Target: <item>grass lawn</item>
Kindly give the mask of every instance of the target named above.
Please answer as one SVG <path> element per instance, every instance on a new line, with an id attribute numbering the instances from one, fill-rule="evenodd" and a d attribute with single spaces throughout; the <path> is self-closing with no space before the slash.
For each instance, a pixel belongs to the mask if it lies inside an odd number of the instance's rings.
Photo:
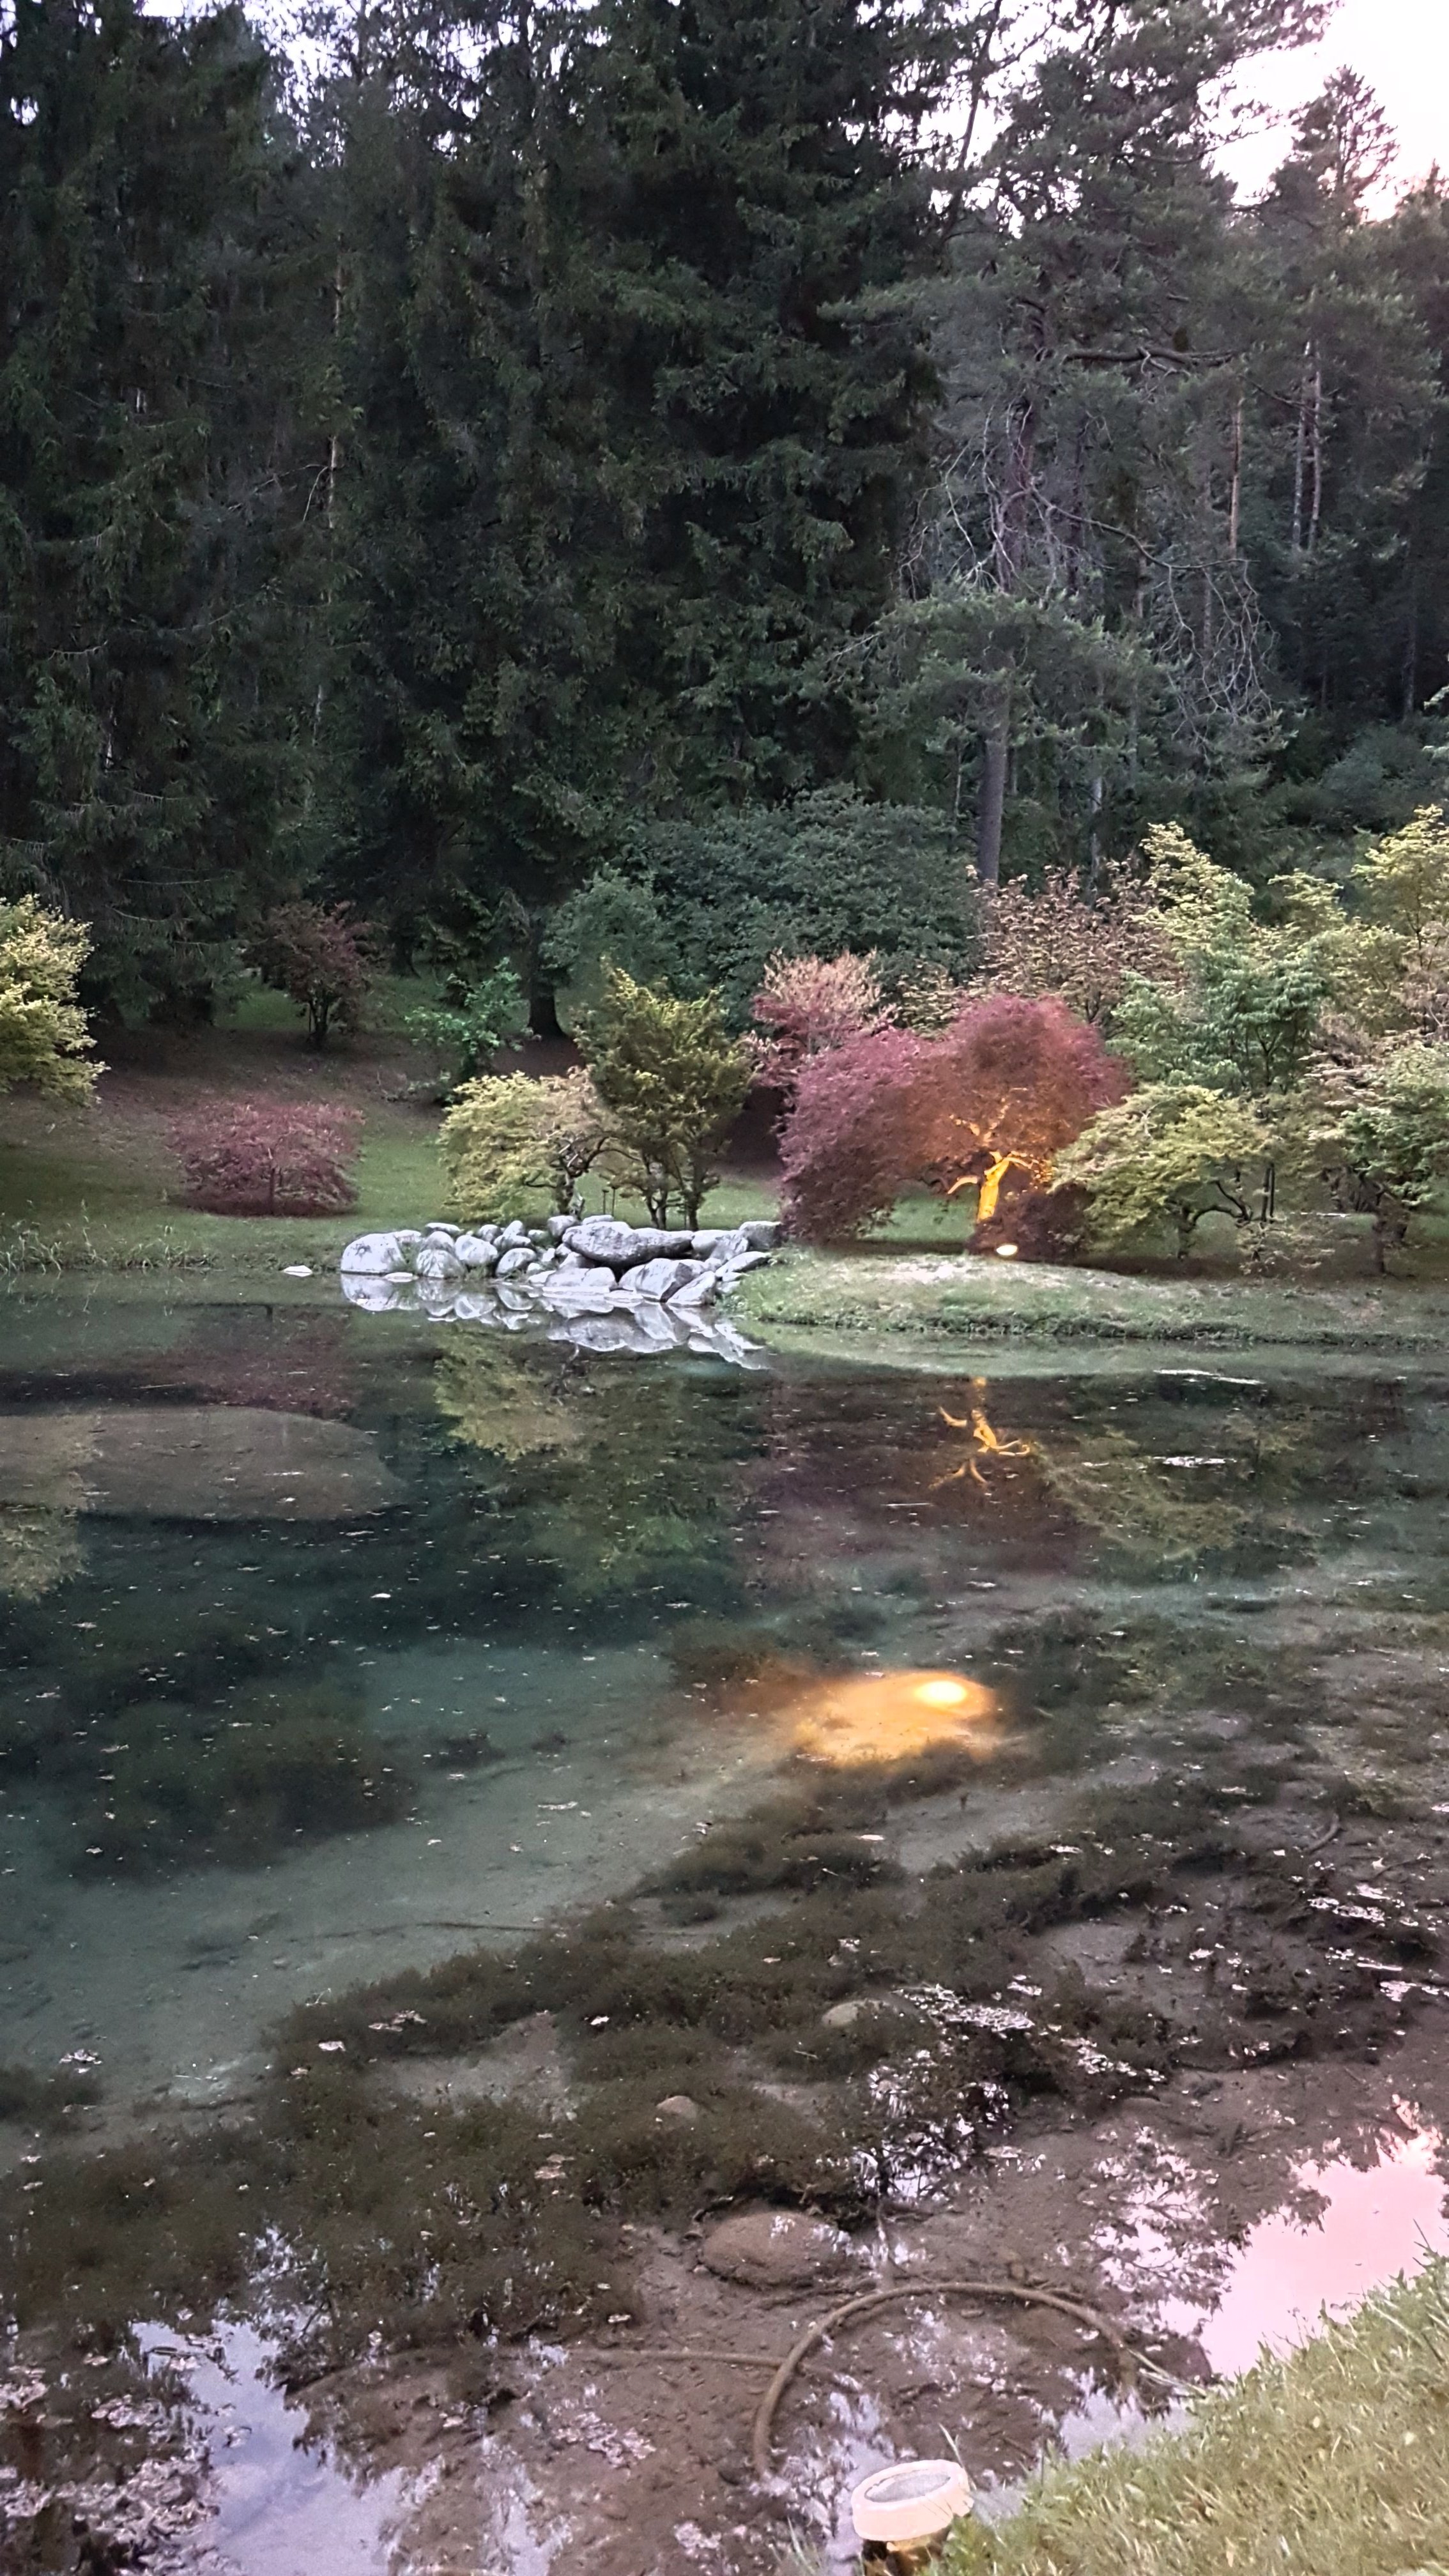
<path id="1" fill-rule="evenodd" d="M 1449 1346 L 1449 1284 L 1439 1259 L 1425 1259 L 1418 1277 L 1309 1279 L 1154 1275 L 898 1251 L 888 1242 L 876 1247 L 829 1254 L 795 1249 L 745 1281 L 736 1304 L 741 1325 L 780 1347 L 831 1355 L 866 1341 L 897 1348 L 904 1359 L 930 1342 L 943 1349 L 974 1340 L 1198 1343 L 1223 1347 L 1267 1344 L 1338 1348 L 1427 1349 Z"/>
<path id="2" fill-rule="evenodd" d="M 1153 2438 L 1142 2448 L 1113 2447 L 1047 2470 L 1016 2513 L 995 2528 L 967 2522 L 944 2555 L 942 2576 L 1271 2576 L 1449 2576 L 1449 2267 L 1434 2261 L 1412 2282 L 1375 2295 L 1348 2323 L 1331 2326 L 1285 2361 L 1268 2361 L 1196 2402 L 1186 2430 Z"/>
<path id="3" fill-rule="evenodd" d="M 18 1094 L 0 1101 L 0 1270 L 209 1268 L 236 1273 L 272 1273 L 290 1262 L 333 1267 L 347 1241 L 360 1231 L 420 1223 L 446 1212 L 437 1153 L 438 1109 L 403 1095 L 420 1068 L 414 1052 L 390 1029 L 318 1055 L 301 1046 L 290 1009 L 279 995 L 251 994 L 228 1026 L 183 1039 L 140 1041 L 102 1078 L 94 1105 L 75 1109 Z M 356 1207 L 341 1216 L 309 1219 L 218 1216 L 187 1209 L 172 1198 L 178 1171 L 168 1140 L 169 1123 L 211 1098 L 261 1096 L 346 1102 L 364 1112 Z M 728 1174 L 707 1203 L 706 1222 L 724 1224 L 774 1211 L 769 1175 Z M 616 1213 L 643 1222 L 643 1203 L 620 1197 Z M 591 1213 L 604 1204 L 598 1189 L 585 1195 Z"/>

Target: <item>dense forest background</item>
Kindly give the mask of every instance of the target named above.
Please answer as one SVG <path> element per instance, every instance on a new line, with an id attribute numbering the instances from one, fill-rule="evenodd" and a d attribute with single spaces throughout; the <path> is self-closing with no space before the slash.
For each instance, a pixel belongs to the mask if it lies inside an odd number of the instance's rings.
<path id="1" fill-rule="evenodd" d="M 1171 817 L 1261 889 L 1290 866 L 1347 879 L 1363 833 L 1391 829 L 1435 795 L 1449 654 L 1449 192 L 1437 178 L 1378 212 L 1392 142 L 1363 84 L 1343 73 L 1300 115 L 1263 201 L 1243 207 L 1213 167 L 1220 84 L 1262 50 L 1322 24 L 1318 0 L 1044 0 L 1029 48 L 1013 0 L 399 0 L 310 19 L 303 48 L 276 49 L 239 8 L 160 22 L 125 0 L 12 0 L 0 16 L 0 893 L 29 892 L 94 927 L 90 1001 L 126 1016 L 205 1017 L 267 909 L 297 893 L 348 903 L 384 927 L 397 963 L 467 977 L 511 957 L 541 1031 L 602 949 L 685 990 L 719 982 L 740 1010 L 772 949 L 875 948 L 888 974 L 958 967 L 971 948 L 973 881 L 1069 863 L 1091 874 Z"/>

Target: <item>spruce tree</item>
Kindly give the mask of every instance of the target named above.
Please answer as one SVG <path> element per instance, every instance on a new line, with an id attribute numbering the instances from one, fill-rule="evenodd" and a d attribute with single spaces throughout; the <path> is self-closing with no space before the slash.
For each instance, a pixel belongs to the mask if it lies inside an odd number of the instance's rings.
<path id="1" fill-rule="evenodd" d="M 282 570 L 291 504 L 278 383 L 278 279 L 263 281 L 288 155 L 273 118 L 268 59 L 236 9 L 180 27 L 142 17 L 131 0 L 19 0 L 0 50 L 0 514 L 3 580 L 0 590 L 0 867 L 94 928 L 88 988 L 117 1005 L 201 1002 L 256 882 L 266 880 L 281 800 L 291 665 Z"/>

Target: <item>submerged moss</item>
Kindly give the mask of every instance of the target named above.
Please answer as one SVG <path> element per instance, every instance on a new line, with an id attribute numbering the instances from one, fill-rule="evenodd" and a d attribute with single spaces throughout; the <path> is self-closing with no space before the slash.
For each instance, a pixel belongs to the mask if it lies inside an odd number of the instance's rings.
<path id="1" fill-rule="evenodd" d="M 394 1820 L 406 1810 L 411 1786 L 369 1731 L 361 1698 L 326 1683 L 271 1689 L 258 1685 L 208 1709 L 193 1710 L 172 1699 L 136 1701 L 115 1713 L 116 1737 L 88 1749 L 85 1770 L 75 1763 L 72 1866 L 96 1875 L 223 1859 L 232 1865 L 254 1863 L 302 1838 L 344 1832 Z"/>

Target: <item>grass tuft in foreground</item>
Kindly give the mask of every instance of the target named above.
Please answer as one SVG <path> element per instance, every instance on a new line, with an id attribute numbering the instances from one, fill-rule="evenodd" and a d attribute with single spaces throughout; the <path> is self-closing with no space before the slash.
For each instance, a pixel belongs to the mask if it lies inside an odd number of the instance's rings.
<path id="1" fill-rule="evenodd" d="M 993 2531 L 980 2522 L 965 2525 L 944 2556 L 944 2576 L 1270 2576 L 1449 2576 L 1449 2265 L 1436 2259 L 1414 2280 L 1378 2292 L 1347 2322 L 1332 2325 L 1286 2360 L 1269 2360 L 1197 2401 L 1185 2430 L 1155 2437 L 1142 2449 L 1115 2447 L 1046 2470 L 1013 2516 Z"/>

